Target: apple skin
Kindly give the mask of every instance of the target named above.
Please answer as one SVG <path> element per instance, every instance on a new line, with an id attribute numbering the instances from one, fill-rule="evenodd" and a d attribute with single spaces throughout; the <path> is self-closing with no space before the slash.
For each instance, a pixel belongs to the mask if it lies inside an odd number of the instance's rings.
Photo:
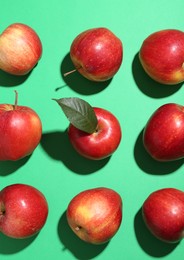
<path id="1" fill-rule="evenodd" d="M 109 29 L 105 28 L 94 28 L 85 31 L 79 34 L 73 41 L 70 48 L 70 53 L 71 59 L 78 72 L 88 79 L 94 81 L 105 81 L 111 78 L 116 74 L 120 67 L 122 62 L 123 54 L 123 48 L 121 40 L 114 35 Z"/>
<path id="2" fill-rule="evenodd" d="M 155 159 L 159 161 L 171 161 L 184 158 L 184 107 L 181 105 L 173 103 L 169 103 L 163 105 L 156 110 L 152 115 L 148 121 L 145 127 L 143 134 L 143 143 L 145 148 L 150 155 Z"/>
<path id="3" fill-rule="evenodd" d="M 184 32 L 174 29 L 168 29 L 164 30 L 158 31 L 150 35 L 144 40 L 140 49 L 139 54 L 140 61 L 144 69 L 149 76 L 156 81 L 160 83 L 170 85 L 177 84 L 184 81 Z"/>
<path id="4" fill-rule="evenodd" d="M 143 218 L 146 225 L 153 235 L 159 239 L 166 242 L 171 243 L 175 243 L 180 241 L 184 236 L 184 192 L 174 188 L 165 188 L 156 191 L 150 194 L 143 204 L 142 209 Z"/>
<path id="5" fill-rule="evenodd" d="M 40 119 L 37 113 L 32 109 L 28 107 L 24 106 L 16 106 L 9 104 L 0 104 L 0 161 L 10 160 L 15 161 L 20 159 L 31 154 L 40 142 L 42 134 L 42 124 Z"/>
<path id="6" fill-rule="evenodd" d="M 119 228 L 121 224 L 122 218 L 122 200 L 119 194 L 115 191 L 111 189 L 103 187 L 98 187 L 100 188 L 95 188 L 86 190 L 81 192 L 74 197 L 70 202 L 67 209 L 67 220 L 69 225 L 75 234 L 82 240 L 89 243 L 98 245 L 104 243 L 108 241 L 115 235 Z"/>
<path id="7" fill-rule="evenodd" d="M 81 155 L 89 159 L 96 160 L 100 160 L 108 157 L 113 154 L 118 147 L 120 143 L 122 135 L 121 128 L 120 124 L 117 118 L 110 112 L 102 108 L 93 107 L 94 111 L 96 115 L 98 123 L 97 128 L 95 132 L 91 134 L 85 132 L 77 128 L 71 124 L 69 125 L 68 132 L 69 139 L 71 143 L 77 152 Z"/>
<path id="8" fill-rule="evenodd" d="M 46 199 L 42 193 L 34 187 L 26 184 L 13 184 L 6 187 L 0 191 L 0 232 L 9 237 L 20 239 L 26 238 L 34 235 L 40 231 L 44 225 L 46 221 L 48 214 L 48 205 Z"/>
<path id="9" fill-rule="evenodd" d="M 0 36 L 0 69 L 10 74 L 17 75 L 17 76 L 21 75 L 25 75 L 29 73 L 38 62 L 41 57 L 42 53 L 42 44 L 40 39 L 36 32 L 32 28 L 27 25 L 20 23 L 14 23 L 9 26 L 4 30 Z"/>

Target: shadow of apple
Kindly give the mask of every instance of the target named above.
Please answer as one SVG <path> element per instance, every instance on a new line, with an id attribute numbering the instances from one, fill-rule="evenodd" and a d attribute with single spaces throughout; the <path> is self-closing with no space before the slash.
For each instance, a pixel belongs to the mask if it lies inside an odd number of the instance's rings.
<path id="1" fill-rule="evenodd" d="M 35 240 L 39 233 L 35 235 L 28 238 L 20 239 L 16 239 L 8 237 L 1 233 L 0 234 L 0 254 L 14 254 L 22 250 L 27 247 Z"/>
<path id="2" fill-rule="evenodd" d="M 69 250 L 76 258 L 77 259 L 81 260 L 92 259 L 101 253 L 107 246 L 109 242 L 99 245 L 95 245 L 87 243 L 88 242 L 83 241 L 76 236 L 69 226 L 67 222 L 66 215 L 66 210 L 61 217 L 58 224 L 58 235 L 63 246 L 62 250 Z"/>
<path id="3" fill-rule="evenodd" d="M 20 168 L 25 164 L 26 164 L 29 159 L 30 159 L 31 155 L 27 156 L 19 160 L 15 161 L 0 161 L 0 174 L 1 176 L 5 176 L 12 173 L 16 171 Z"/>
<path id="4" fill-rule="evenodd" d="M 183 84 L 184 83 L 180 83 L 176 85 L 167 85 L 161 84 L 155 81 L 148 76 L 144 70 L 140 62 L 139 57 L 139 53 L 137 53 L 134 58 L 133 60 L 132 67 L 132 72 L 134 79 L 135 82 L 140 91 L 144 93 L 144 94 L 153 98 L 163 98 L 169 96 L 173 94 L 179 90 Z"/>
<path id="5" fill-rule="evenodd" d="M 23 84 L 27 79 L 30 76 L 31 72 L 26 75 L 20 76 L 12 75 L 1 70 L 0 71 L 0 86 L 8 87 L 12 87 Z"/>
<path id="6" fill-rule="evenodd" d="M 145 130 L 142 130 L 138 136 L 134 148 L 134 157 L 136 162 L 140 169 L 149 174 L 161 175 L 173 173 L 174 172 L 183 165 L 184 160 L 182 159 L 174 161 L 166 162 L 161 162 L 157 161 L 151 157 L 145 149 L 143 143 L 143 131 Z"/>
<path id="7" fill-rule="evenodd" d="M 61 71 L 61 75 L 66 84 L 67 85 L 73 90 L 78 93 L 85 95 L 89 95 L 97 93 L 102 91 L 111 83 L 112 79 L 105 81 L 101 82 L 97 82 L 93 81 L 87 79 L 78 72 L 76 71 L 66 76 L 64 76 L 65 73 L 75 69 L 70 57 L 70 56 L 69 52 L 64 58 L 61 64 L 60 71 Z M 62 86 L 55 89 L 58 91 L 60 88 L 64 87 Z"/>
<path id="8" fill-rule="evenodd" d="M 42 134 L 41 145 L 45 151 L 49 156 L 55 160 L 61 161 L 63 163 L 71 170 L 76 173 L 81 174 L 89 174 L 95 172 L 106 165 L 110 158 L 110 157 L 98 161 L 87 159 L 78 154 L 74 149 L 70 142 L 68 137 L 67 130 L 63 132 L 61 131 L 44 133 Z"/>
<path id="9" fill-rule="evenodd" d="M 153 236 L 149 230 L 147 228 L 143 220 L 142 215 L 142 209 L 139 209 L 139 210 L 135 216 L 134 221 L 134 229 L 137 240 L 142 249 L 149 255 L 155 257 L 163 257 L 167 255 L 173 251 L 178 245 L 180 243 L 167 243 L 160 240 Z"/>

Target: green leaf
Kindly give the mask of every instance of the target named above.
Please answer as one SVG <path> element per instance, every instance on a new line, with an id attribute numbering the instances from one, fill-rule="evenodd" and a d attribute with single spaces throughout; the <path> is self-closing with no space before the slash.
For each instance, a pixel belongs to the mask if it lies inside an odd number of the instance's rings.
<path id="1" fill-rule="evenodd" d="M 83 131 L 91 134 L 91 133 L 95 132 L 98 123 L 96 115 L 93 109 L 90 105 L 90 104 L 83 100 L 79 98 L 62 98 L 60 99 L 54 99 L 60 106 L 62 109 L 64 113 L 72 125 L 73 125 L 77 128 Z"/>

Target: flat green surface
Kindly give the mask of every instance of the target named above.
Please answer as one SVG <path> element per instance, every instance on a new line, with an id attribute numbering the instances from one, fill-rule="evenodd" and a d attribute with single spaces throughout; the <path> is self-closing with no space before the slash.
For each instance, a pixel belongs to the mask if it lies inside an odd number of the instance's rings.
<path id="1" fill-rule="evenodd" d="M 0 188 L 13 183 L 26 183 L 35 186 L 45 194 L 49 204 L 49 215 L 45 226 L 37 236 L 27 240 L 16 240 L 0 235 L 0 259 L 25 260 L 49 259 L 58 260 L 87 259 L 110 260 L 127 260 L 131 259 L 142 260 L 156 259 L 177 260 L 183 259 L 184 241 L 176 245 L 165 244 L 153 238 L 143 225 L 140 210 L 142 203 L 151 192 L 157 189 L 165 187 L 175 187 L 183 190 L 183 161 L 171 163 L 158 163 L 150 159 L 143 149 L 141 139 L 144 126 L 151 114 L 162 104 L 172 102 L 183 104 L 184 89 L 182 85 L 173 87 L 162 86 L 154 82 L 145 75 L 139 63 L 137 54 L 144 38 L 154 31 L 169 28 L 184 29 L 183 17 L 184 11 L 184 0 L 171 1 L 165 0 L 134 0 L 130 1 L 114 0 L 93 0 L 86 1 L 82 0 L 64 1 L 54 0 L 50 1 L 40 0 L 23 1 L 19 0 L 1 1 L 0 31 L 4 30 L 10 24 L 16 22 L 26 23 L 35 29 L 41 38 L 43 45 L 43 55 L 38 65 L 28 77 L 16 78 L 0 71 L 0 103 L 14 103 L 14 89 L 19 92 L 19 105 L 31 106 L 40 115 L 43 125 L 43 137 L 41 143 L 30 157 L 17 162 L 0 162 Z M 73 96 L 83 98 L 93 106 L 98 106 L 109 110 L 117 116 L 122 126 L 123 136 L 121 143 L 117 151 L 110 159 L 97 162 L 84 159 L 76 154 L 69 143 L 66 132 L 68 122 L 58 105 L 51 98 L 72 97 Z M 123 222 L 117 234 L 108 244 L 101 246 L 92 246 L 82 242 L 74 236 L 66 224 L 65 211 L 68 204 L 72 197 L 84 189 L 104 186 L 112 188 L 119 192 L 123 199 Z M 109 28 L 122 40 L 124 47 L 124 57 L 122 66 L 116 75 L 110 82 L 95 84 L 84 79 L 77 73 L 64 79 L 61 74 L 73 68 L 68 55 L 71 42 L 77 34 L 87 29 L 101 26 Z"/>

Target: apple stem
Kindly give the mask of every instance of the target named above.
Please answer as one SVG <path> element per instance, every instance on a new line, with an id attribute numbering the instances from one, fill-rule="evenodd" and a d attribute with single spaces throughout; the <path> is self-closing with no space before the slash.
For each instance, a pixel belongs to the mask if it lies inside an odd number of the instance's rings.
<path id="1" fill-rule="evenodd" d="M 64 77 L 69 75 L 70 74 L 71 74 L 77 71 L 77 69 L 73 69 L 75 70 L 72 70 L 68 72 L 64 73 Z"/>
<path id="2" fill-rule="evenodd" d="M 99 129 L 99 127 L 98 124 L 94 132 L 97 133 L 98 133 Z"/>
<path id="3" fill-rule="evenodd" d="M 0 216 L 5 214 L 5 207 L 3 203 L 1 203 L 0 206 Z"/>
<path id="4" fill-rule="evenodd" d="M 14 110 L 16 110 L 18 102 L 18 93 L 15 89 L 15 99 Z"/>
<path id="5" fill-rule="evenodd" d="M 76 229 L 74 230 L 79 231 L 81 228 L 81 226 L 78 226 L 74 228 Z"/>
<path id="6" fill-rule="evenodd" d="M 79 68 L 80 70 L 82 66 L 79 66 L 81 67 L 75 68 L 75 69 L 68 72 L 64 73 L 64 76 L 66 76 L 75 72 L 79 70 Z"/>

